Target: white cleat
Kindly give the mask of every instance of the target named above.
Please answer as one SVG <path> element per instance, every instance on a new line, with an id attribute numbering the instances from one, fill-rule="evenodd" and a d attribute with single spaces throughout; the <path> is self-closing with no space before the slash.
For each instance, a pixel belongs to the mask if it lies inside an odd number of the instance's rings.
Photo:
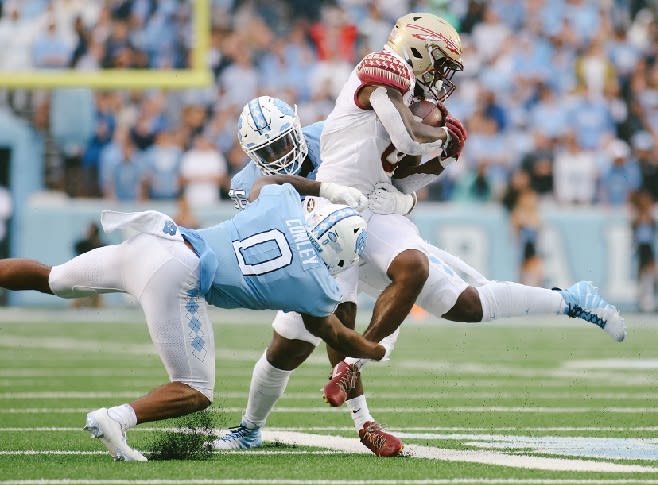
<path id="1" fill-rule="evenodd" d="M 581 281 L 564 290 L 559 290 L 565 300 L 567 307 L 565 312 L 569 317 L 580 318 L 596 325 L 604 330 L 610 337 L 619 342 L 623 341 L 627 334 L 624 318 L 620 314 L 616 307 L 605 301 L 600 295 L 597 288 L 593 286 L 591 282 L 587 281 Z"/>
<path id="2" fill-rule="evenodd" d="M 238 426 L 229 428 L 229 432 L 214 441 L 210 444 L 210 448 L 214 450 L 247 449 L 262 447 L 263 445 L 260 427 L 248 428 L 243 422 Z"/>
<path id="3" fill-rule="evenodd" d="M 83 429 L 90 432 L 92 437 L 100 439 L 112 456 L 117 461 L 147 461 L 147 458 L 138 451 L 132 448 L 127 444 L 125 432 L 122 428 L 120 424 L 109 416 L 107 408 L 102 408 L 87 413 L 87 420 Z"/>

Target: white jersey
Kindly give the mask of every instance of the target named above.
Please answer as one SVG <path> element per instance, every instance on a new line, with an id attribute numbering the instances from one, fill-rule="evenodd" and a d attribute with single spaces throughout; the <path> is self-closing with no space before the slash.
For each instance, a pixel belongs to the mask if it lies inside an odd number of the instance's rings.
<path id="1" fill-rule="evenodd" d="M 356 188 L 366 194 L 370 193 L 377 182 L 390 182 L 390 178 L 401 155 L 392 144 L 389 136 L 373 109 L 361 109 L 355 102 L 355 95 L 363 84 L 355 68 L 337 98 L 335 107 L 326 119 L 320 140 L 320 146 L 322 163 L 315 178 L 320 181 L 333 182 Z M 404 100 L 407 105 L 411 104 L 414 81 L 413 74 L 410 70 L 410 88 L 404 95 Z"/>

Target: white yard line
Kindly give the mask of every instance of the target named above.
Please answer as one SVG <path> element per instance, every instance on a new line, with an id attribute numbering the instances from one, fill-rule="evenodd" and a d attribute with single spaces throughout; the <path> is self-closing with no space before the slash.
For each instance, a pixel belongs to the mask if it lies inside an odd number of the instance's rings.
<path id="1" fill-rule="evenodd" d="M 543 457 L 503 453 L 494 451 L 447 449 L 411 444 L 405 446 L 406 459 L 421 458 L 454 462 L 467 462 L 516 468 L 558 471 L 585 472 L 642 473 L 658 473 L 658 468 L 649 466 L 588 460 Z M 325 449 L 314 454 L 327 454 L 327 449 L 331 452 L 366 454 L 371 454 L 357 439 L 299 432 L 279 429 L 263 430 L 263 441 L 284 443 L 291 445 L 317 447 Z M 0 455 L 96 455 L 104 452 L 65 450 L 2 450 Z M 247 454 L 310 454 L 304 450 L 249 450 L 240 452 Z M 0 482 L 0 484 L 14 483 L 19 484 L 34 483 L 29 481 L 16 481 L 14 482 Z M 648 482 L 611 482 L 609 483 L 646 483 Z M 39 481 L 40 484 L 61 482 Z M 424 481 L 411 481 L 408 483 L 427 483 Z M 154 482 L 145 481 L 142 483 L 161 483 L 160 481 Z M 377 481 L 369 481 L 366 483 L 381 483 Z M 517 483 L 527 483 L 522 480 Z M 323 480 L 316 483 L 325 483 Z M 58 428 L 62 430 L 71 428 Z"/>
<path id="2" fill-rule="evenodd" d="M 538 413 L 561 414 L 589 413 L 594 412 L 598 413 L 633 414 L 645 413 L 650 414 L 658 413 L 658 407 L 598 407 L 594 406 L 570 407 L 532 406 L 525 407 L 512 406 L 430 406 L 426 407 L 377 407 L 377 414 L 390 413 L 422 413 L 426 414 L 447 413 Z M 0 414 L 64 414 L 87 413 L 90 408 L 58 408 L 42 407 L 40 408 L 0 408 Z M 320 413 L 345 412 L 341 409 L 328 407 L 309 407 L 277 406 L 273 411 L 279 413 L 310 413 L 315 414 Z M 244 413 L 244 407 L 219 407 L 210 410 L 219 413 Z"/>
<path id="3" fill-rule="evenodd" d="M 636 473 L 645 472 L 654 473 L 658 472 L 658 468 L 640 465 L 629 465 L 587 460 L 552 458 L 508 454 L 489 451 L 446 449 L 417 445 L 405 445 L 405 452 L 413 457 L 420 458 L 434 459 L 444 461 L 469 462 L 518 468 L 559 471 Z M 357 439 L 286 431 L 263 430 L 263 439 L 267 441 L 277 441 L 288 444 L 295 444 L 305 446 L 318 446 L 339 451 L 364 454 L 371 454 Z"/>

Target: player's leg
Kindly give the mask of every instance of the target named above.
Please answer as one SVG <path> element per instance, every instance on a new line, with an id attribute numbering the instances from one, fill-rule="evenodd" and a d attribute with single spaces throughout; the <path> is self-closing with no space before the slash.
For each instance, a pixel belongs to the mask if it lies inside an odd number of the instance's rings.
<path id="1" fill-rule="evenodd" d="M 557 288 L 553 290 L 537 287 L 532 287 L 512 282 L 490 282 L 476 289 L 483 312 L 482 321 L 489 321 L 499 318 L 513 317 L 529 315 L 550 315 L 563 314 L 573 318 L 580 318 L 601 328 L 616 341 L 623 341 L 626 335 L 626 328 L 624 320 L 617 309 L 602 298 L 595 286 L 590 281 L 579 281 L 563 291 Z"/>
<path id="2" fill-rule="evenodd" d="M 363 335 L 370 340 L 378 341 L 394 332 L 410 312 L 429 275 L 429 259 L 424 249 L 424 241 L 420 237 L 416 227 L 408 218 L 398 215 L 373 215 L 368 222 L 368 241 L 363 257 L 366 262 L 371 264 L 387 275 L 391 282 L 377 298 L 370 323 Z"/>
<path id="3" fill-rule="evenodd" d="M 578 317 L 595 324 L 603 329 L 614 339 L 620 341 L 625 338 L 625 327 L 623 319 L 615 307 L 604 301 L 590 282 L 580 282 L 563 291 L 557 291 L 510 282 L 489 281 L 482 278 L 474 278 L 479 283 L 477 287 L 469 286 L 457 275 L 456 268 L 464 275 L 464 264 L 455 268 L 455 262 L 432 250 L 429 244 L 428 252 L 430 261 L 430 275 L 417 301 L 419 305 L 434 315 L 458 322 L 477 322 L 530 315 L 552 315 L 565 314 L 572 317 Z M 479 273 L 470 272 L 470 280 Z"/>
<path id="4" fill-rule="evenodd" d="M 252 374 L 247 405 L 245 412 L 239 425 L 231 428 L 229 432 L 212 443 L 213 449 L 244 449 L 262 446 L 261 430 L 275 404 L 283 394 L 293 370 L 306 360 L 321 340 L 306 330 L 300 315 L 296 313 L 279 311 L 272 324 L 274 330 L 272 339 L 266 350 L 255 364 Z"/>
<path id="5" fill-rule="evenodd" d="M 614 339 L 620 341 L 625 338 L 625 324 L 617 309 L 601 298 L 597 289 L 588 282 L 580 282 L 563 291 L 557 291 L 510 282 L 489 281 L 478 272 L 459 259 L 427 243 L 425 251 L 429 257 L 430 267 L 429 276 L 417 300 L 418 305 L 436 316 L 459 322 L 477 322 L 529 315 L 554 315 L 563 314 L 584 319 L 602 328 Z M 381 272 L 373 265 L 363 265 L 361 272 L 362 288 L 374 295 L 384 284 Z M 462 278 L 462 274 L 474 286 L 468 286 Z"/>
<path id="6" fill-rule="evenodd" d="M 206 300 L 198 294 L 199 258 L 182 243 L 145 235 L 139 235 L 122 244 L 120 253 L 114 255 L 113 281 L 91 282 L 89 286 L 107 288 L 110 283 L 135 297 L 139 302 L 145 314 L 150 336 L 168 373 L 170 382 L 159 387 L 133 402 L 93 411 L 88 414 L 86 428 L 95 437 L 100 438 L 116 459 L 131 460 L 144 460 L 143 456 L 128 446 L 125 437 L 126 430 L 140 423 L 185 415 L 206 408 L 212 402 L 215 376 L 215 355 L 213 330 L 208 317 Z"/>
<path id="7" fill-rule="evenodd" d="M 51 267 L 34 260 L 18 258 L 9 258 L 0 260 L 0 287 L 13 291 L 32 290 L 39 291 L 43 293 L 53 294 L 48 283 Z"/>
<path id="8" fill-rule="evenodd" d="M 364 391 L 359 366 L 362 359 L 348 359 L 356 360 L 359 364 L 348 362 L 344 355 L 327 346 L 327 352 L 333 370 L 330 376 L 330 380 L 323 390 L 323 395 L 326 401 L 333 405 L 336 401 L 344 402 L 362 443 L 378 456 L 390 457 L 399 455 L 404 446 L 400 439 L 384 430 L 375 419 L 370 412 Z M 347 301 L 340 304 L 336 310 L 335 314 L 343 324 L 349 328 L 354 329 L 357 309 L 356 303 L 352 301 Z M 339 284 L 344 292 L 345 297 L 350 300 L 356 300 L 356 287 L 347 285 L 338 278 Z M 358 268 L 354 268 L 355 275 Z"/>

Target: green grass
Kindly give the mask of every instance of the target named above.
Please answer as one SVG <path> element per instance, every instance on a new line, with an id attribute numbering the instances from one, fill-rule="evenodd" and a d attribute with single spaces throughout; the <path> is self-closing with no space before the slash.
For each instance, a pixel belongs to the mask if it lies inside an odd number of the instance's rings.
<path id="1" fill-rule="evenodd" d="M 0 484 L 19 483 L 131 483 L 287 483 L 484 483 L 549 483 L 553 480 L 569 480 L 573 483 L 616 483 L 658 483 L 658 325 L 654 316 L 652 325 L 629 325 L 629 340 L 618 345 L 599 330 L 580 321 L 561 319 L 531 320 L 527 325 L 495 324 L 461 325 L 432 322 L 405 324 L 391 363 L 368 366 L 363 375 L 371 413 L 393 432 L 404 433 L 407 445 L 555 458 L 657 467 L 654 473 L 616 473 L 559 471 L 411 457 L 380 459 L 372 455 L 326 450 L 320 438 L 316 447 L 271 442 L 257 452 L 229 452 L 206 455 L 189 454 L 187 460 L 155 460 L 144 463 L 114 463 L 102 445 L 81 430 L 87 410 L 129 401 L 166 381 L 166 374 L 151 346 L 145 324 L 135 321 L 102 323 L 89 313 L 89 321 L 61 322 L 68 315 L 54 312 L 50 321 L 0 321 Z M 272 335 L 267 313 L 260 323 L 241 324 L 233 312 L 229 323 L 221 312 L 213 315 L 218 350 L 216 396 L 210 416 L 143 424 L 128 432 L 129 444 L 148 453 L 181 445 L 182 452 L 198 445 L 195 436 L 188 442 L 173 442 L 169 429 L 176 426 L 225 427 L 238 424 L 246 402 L 251 370 Z M 269 419 L 267 428 L 357 439 L 347 410 L 330 408 L 321 400 L 321 388 L 329 371 L 323 346 L 292 375 L 288 388 Z M 570 437 L 587 439 L 583 457 L 544 448 L 496 448 L 493 438 L 499 436 L 541 437 L 541 442 Z M 611 448 L 619 454 L 634 447 L 630 439 L 641 438 L 650 459 L 627 459 L 591 453 L 601 438 L 615 439 Z"/>

